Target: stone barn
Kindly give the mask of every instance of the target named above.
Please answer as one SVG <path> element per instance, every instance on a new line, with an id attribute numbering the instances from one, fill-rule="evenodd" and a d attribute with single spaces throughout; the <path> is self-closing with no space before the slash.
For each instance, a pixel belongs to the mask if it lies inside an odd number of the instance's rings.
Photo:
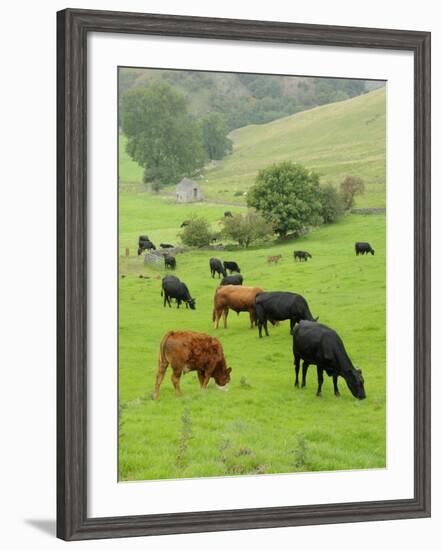
<path id="1" fill-rule="evenodd" d="M 187 203 L 196 202 L 204 200 L 204 196 L 200 187 L 196 182 L 192 180 L 187 178 L 183 178 L 176 186 L 176 201 L 179 203 Z"/>

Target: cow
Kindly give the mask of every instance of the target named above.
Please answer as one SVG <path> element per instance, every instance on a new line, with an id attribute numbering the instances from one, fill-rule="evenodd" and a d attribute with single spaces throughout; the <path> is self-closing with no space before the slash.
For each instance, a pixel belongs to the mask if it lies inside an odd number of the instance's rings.
<path id="1" fill-rule="evenodd" d="M 225 211 L 224 213 L 224 217 L 233 217 L 233 215 L 231 211 Z"/>
<path id="2" fill-rule="evenodd" d="M 324 370 L 328 375 L 333 377 L 334 392 L 336 396 L 340 395 L 337 382 L 338 376 L 342 376 L 345 380 L 349 389 L 353 396 L 361 400 L 366 398 L 363 375 L 361 370 L 354 367 L 338 334 L 332 329 L 320 323 L 308 321 L 302 321 L 294 328 L 293 341 L 293 350 L 295 369 L 295 387 L 299 387 L 299 381 L 298 377 L 301 359 L 303 360 L 302 387 L 305 387 L 308 365 L 313 364 L 317 366 L 318 386 L 316 394 L 319 398 L 322 394 L 323 374 Z"/>
<path id="3" fill-rule="evenodd" d="M 225 270 L 230 272 L 231 273 L 235 272 L 240 273 L 240 269 L 237 263 L 236 262 L 228 261 L 224 261 L 223 264 Z"/>
<path id="4" fill-rule="evenodd" d="M 156 250 L 154 243 L 150 241 L 147 235 L 144 235 L 139 237 L 138 248 L 138 256 L 145 250 Z"/>
<path id="5" fill-rule="evenodd" d="M 166 249 L 170 248 L 174 248 L 174 245 L 166 243 L 160 243 L 160 248 Z"/>
<path id="6" fill-rule="evenodd" d="M 191 371 L 197 371 L 200 386 L 202 390 L 206 389 L 210 379 L 214 378 L 217 388 L 226 389 L 230 379 L 231 368 L 227 367 L 222 346 L 219 340 L 208 335 L 192 331 L 169 331 L 163 337 L 160 344 L 158 367 L 152 399 L 156 400 L 159 396 L 160 386 L 164 378 L 167 367 L 170 365 L 172 369 L 172 382 L 177 396 L 181 396 L 180 380 L 181 376 Z"/>
<path id="7" fill-rule="evenodd" d="M 214 258 L 210 258 L 209 262 L 210 270 L 212 278 L 214 278 L 215 273 L 218 273 L 219 278 L 220 278 L 222 274 L 224 278 L 227 274 L 225 268 L 224 268 L 222 263 L 220 259 Z"/>
<path id="8" fill-rule="evenodd" d="M 268 256 L 267 259 L 267 263 L 269 264 L 273 263 L 277 264 L 282 257 L 282 255 L 276 255 L 274 256 Z"/>
<path id="9" fill-rule="evenodd" d="M 301 261 L 306 261 L 309 259 L 307 258 L 312 258 L 312 256 L 309 252 L 296 250 L 298 251 L 294 251 L 294 261 L 298 260 Z"/>
<path id="10" fill-rule="evenodd" d="M 162 285 L 161 296 L 164 296 L 164 308 L 167 304 L 171 307 L 170 299 L 173 298 L 177 301 L 177 308 L 179 308 L 182 301 L 186 303 L 186 310 L 189 306 L 191 310 L 196 310 L 196 300 L 192 298 L 186 285 L 178 277 L 171 275 L 167 275 L 162 280 Z"/>
<path id="11" fill-rule="evenodd" d="M 355 251 L 357 256 L 361 254 L 362 255 L 364 255 L 370 253 L 373 255 L 376 254 L 374 250 L 368 242 L 356 242 L 355 245 Z"/>
<path id="12" fill-rule="evenodd" d="M 190 220 L 184 220 L 180 226 L 180 228 L 182 228 L 188 226 L 190 224 Z"/>
<path id="13" fill-rule="evenodd" d="M 221 281 L 220 286 L 233 285 L 242 285 L 243 283 L 243 276 L 240 274 L 235 275 L 225 276 Z"/>
<path id="14" fill-rule="evenodd" d="M 266 336 L 269 336 L 267 325 L 267 320 L 276 321 L 290 320 L 290 331 L 292 334 L 295 324 L 301 320 L 306 320 L 315 321 L 311 313 L 307 302 L 305 298 L 298 294 L 290 292 L 274 291 L 276 292 L 264 292 L 256 296 L 255 308 L 256 320 L 260 339 L 262 336 L 262 327 L 264 327 Z"/>
<path id="15" fill-rule="evenodd" d="M 164 257 L 165 267 L 166 269 L 169 268 L 173 270 L 177 269 L 176 268 L 176 261 L 175 257 L 166 255 Z"/>
<path id="16" fill-rule="evenodd" d="M 244 311 L 249 312 L 250 324 L 250 328 L 253 328 L 255 321 L 255 298 L 258 293 L 263 292 L 263 288 L 233 285 L 219 286 L 215 291 L 214 302 L 214 306 L 212 318 L 216 330 L 219 326 L 219 321 L 222 315 L 223 317 L 224 328 L 227 328 L 227 317 L 230 308 L 238 314 Z"/>

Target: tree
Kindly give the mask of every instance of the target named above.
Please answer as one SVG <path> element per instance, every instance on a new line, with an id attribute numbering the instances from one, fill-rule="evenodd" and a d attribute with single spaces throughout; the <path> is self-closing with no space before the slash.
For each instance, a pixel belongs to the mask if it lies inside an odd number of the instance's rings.
<path id="1" fill-rule="evenodd" d="M 214 160 L 222 159 L 224 156 L 232 151 L 232 141 L 227 136 L 229 129 L 225 117 L 219 113 L 213 112 L 206 115 L 201 121 L 203 144 L 206 152 L 209 159 Z"/>
<path id="2" fill-rule="evenodd" d="M 275 232 L 284 237 L 289 231 L 299 236 L 310 225 L 319 225 L 322 221 L 320 214 L 321 210 L 319 175 L 308 170 L 300 164 L 289 162 L 283 162 L 271 166 L 259 172 L 254 185 L 249 191 L 247 199 L 248 206 L 254 207 L 263 215 L 264 219 L 274 227 Z"/>
<path id="3" fill-rule="evenodd" d="M 177 183 L 182 177 L 192 175 L 205 163 L 205 156 L 199 124 L 187 111 L 185 99 L 166 82 L 151 82 L 148 88 L 134 88 L 129 90 L 123 95 L 121 113 L 121 128 L 128 138 L 127 145 L 127 152 L 134 160 L 144 168 L 143 181 L 148 182 L 154 182 L 157 188 L 163 185 Z"/>
<path id="4" fill-rule="evenodd" d="M 341 196 L 346 210 L 351 209 L 354 205 L 354 199 L 356 195 L 363 195 L 365 191 L 365 186 L 364 182 L 361 177 L 353 176 L 347 176 L 344 180 L 340 185 Z"/>
<path id="5" fill-rule="evenodd" d="M 333 223 L 339 217 L 343 214 L 344 210 L 343 200 L 337 190 L 330 183 L 320 188 L 320 193 L 321 209 L 320 213 L 324 223 Z"/>
<path id="6" fill-rule="evenodd" d="M 244 214 L 236 214 L 230 217 L 224 217 L 221 222 L 223 226 L 222 235 L 229 239 L 238 242 L 239 245 L 246 248 L 252 243 L 263 239 L 273 233 L 272 227 L 258 212 L 251 210 Z"/>
<path id="7" fill-rule="evenodd" d="M 183 243 L 188 246 L 196 246 L 198 247 L 210 245 L 214 235 L 207 219 L 200 217 L 194 217 L 179 235 Z"/>

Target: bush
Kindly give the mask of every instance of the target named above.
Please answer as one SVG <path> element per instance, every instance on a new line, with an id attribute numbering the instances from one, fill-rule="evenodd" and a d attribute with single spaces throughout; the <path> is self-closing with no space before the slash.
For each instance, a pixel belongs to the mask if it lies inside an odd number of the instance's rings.
<path id="1" fill-rule="evenodd" d="M 338 192 L 330 183 L 320 188 L 321 213 L 320 213 L 324 223 L 328 224 L 334 222 L 343 214 L 344 210 L 343 200 Z"/>
<path id="2" fill-rule="evenodd" d="M 363 195 L 365 191 L 365 186 L 364 182 L 361 177 L 353 176 L 347 176 L 341 184 L 340 187 L 341 195 L 344 205 L 345 209 L 350 210 L 354 205 L 354 197 L 357 195 Z"/>
<path id="3" fill-rule="evenodd" d="M 230 217 L 226 217 L 222 219 L 223 230 L 222 231 L 223 236 L 236 242 L 241 246 L 246 248 L 252 243 L 263 239 L 273 233 L 271 225 L 265 221 L 263 217 L 257 212 L 252 210 L 244 214 L 236 214 Z"/>
<path id="4" fill-rule="evenodd" d="M 206 246 L 210 244 L 214 236 L 209 223 L 207 219 L 200 217 L 194 217 L 179 235 L 184 245 L 191 246 L 198 246 L 196 247 Z"/>

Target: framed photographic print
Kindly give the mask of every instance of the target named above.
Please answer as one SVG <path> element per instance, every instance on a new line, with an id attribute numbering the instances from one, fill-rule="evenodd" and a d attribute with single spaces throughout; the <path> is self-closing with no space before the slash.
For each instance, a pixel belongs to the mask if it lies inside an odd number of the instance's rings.
<path id="1" fill-rule="evenodd" d="M 421 32 L 67 9 L 58 13 L 58 387 L 57 535 L 72 540 L 425 517 L 430 515 L 430 33 Z"/>

